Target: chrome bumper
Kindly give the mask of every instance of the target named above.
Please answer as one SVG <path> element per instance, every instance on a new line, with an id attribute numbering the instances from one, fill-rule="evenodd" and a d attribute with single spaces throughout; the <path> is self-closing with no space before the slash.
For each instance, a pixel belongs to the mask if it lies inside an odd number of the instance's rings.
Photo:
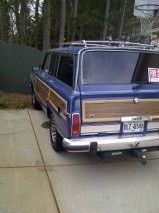
<path id="1" fill-rule="evenodd" d="M 67 151 L 74 152 L 89 152 L 91 143 L 96 142 L 97 144 L 97 151 L 111 151 L 122 150 L 126 150 L 134 148 L 144 148 L 155 147 L 159 147 L 159 135 L 158 133 L 156 134 L 148 134 L 144 136 L 126 136 L 115 136 L 95 137 L 89 137 L 79 138 L 75 139 L 75 138 L 70 139 L 64 138 L 63 141 L 63 145 Z"/>

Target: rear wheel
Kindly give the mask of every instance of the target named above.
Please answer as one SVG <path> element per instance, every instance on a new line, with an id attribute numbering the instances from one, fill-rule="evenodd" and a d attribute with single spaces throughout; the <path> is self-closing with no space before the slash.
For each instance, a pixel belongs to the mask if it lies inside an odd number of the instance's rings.
<path id="1" fill-rule="evenodd" d="M 56 152 L 59 152 L 64 150 L 62 143 L 62 138 L 60 134 L 58 132 L 56 128 L 54 116 L 54 114 L 51 114 L 50 119 L 50 132 L 51 144 L 53 148 Z"/>
<path id="2" fill-rule="evenodd" d="M 41 107 L 39 103 L 36 98 L 36 96 L 34 90 L 32 90 L 32 104 L 33 108 L 37 110 L 41 110 Z"/>

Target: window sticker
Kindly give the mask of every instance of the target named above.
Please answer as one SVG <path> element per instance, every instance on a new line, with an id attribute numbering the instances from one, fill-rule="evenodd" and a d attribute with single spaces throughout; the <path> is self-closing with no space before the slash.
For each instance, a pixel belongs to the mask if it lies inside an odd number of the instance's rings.
<path id="1" fill-rule="evenodd" d="M 159 68 L 148 68 L 148 81 L 151 82 L 159 82 Z"/>

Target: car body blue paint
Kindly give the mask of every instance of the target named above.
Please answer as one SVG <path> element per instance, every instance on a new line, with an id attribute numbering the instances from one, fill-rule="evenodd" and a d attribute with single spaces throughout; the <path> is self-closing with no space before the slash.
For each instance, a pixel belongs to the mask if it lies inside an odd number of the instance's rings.
<path id="1" fill-rule="evenodd" d="M 52 76 L 49 75 L 43 71 L 35 72 L 33 73 L 51 88 L 55 90 L 60 96 L 67 100 L 68 106 L 67 111 L 69 115 L 65 121 L 53 107 L 49 102 L 44 104 L 37 94 L 36 94 L 39 101 L 43 108 L 47 109 L 48 107 L 53 113 L 54 111 L 56 122 L 57 128 L 62 137 L 71 138 L 71 114 L 75 112 L 80 113 L 82 118 L 82 106 L 81 104 L 83 100 L 87 100 L 92 99 L 96 100 L 100 99 L 109 99 L 113 100 L 122 99 L 131 99 L 137 97 L 143 99 L 159 98 L 159 84 L 147 84 L 138 89 L 132 89 L 137 84 L 101 84 L 85 85 L 81 84 L 81 71 L 80 62 L 82 53 L 87 50 L 89 50 L 92 48 L 84 48 L 82 51 L 82 48 L 60 48 L 56 49 L 53 49 L 48 52 L 54 52 L 70 54 L 76 55 L 76 57 L 79 57 L 79 68 L 80 69 L 76 70 L 77 66 L 74 67 L 74 78 L 77 77 L 77 84 L 76 90 L 74 90 L 62 82 Z M 88 122 L 83 122 L 83 124 L 95 125 L 98 124 L 110 124 L 116 123 L 118 124 L 122 122 L 118 121 L 108 121 L 106 122 L 94 122 L 93 124 Z M 154 52 L 156 51 L 146 50 L 132 49 L 126 51 L 130 51 L 149 52 Z M 98 136 L 109 135 L 115 135 L 119 133 L 99 133 Z M 80 137 L 91 137 L 88 135 L 80 135 Z M 122 128 L 120 128 L 120 134 L 122 134 Z M 145 130 L 147 125 L 147 122 L 145 122 Z M 117 49 L 113 48 L 114 52 Z M 126 50 L 121 48 L 120 50 Z M 154 130 L 149 132 L 155 132 Z M 131 133 L 134 134 L 139 134 L 137 133 Z M 154 120 L 159 120 L 158 118 Z M 94 134 L 95 136 L 98 134 Z"/>
<path id="2" fill-rule="evenodd" d="M 37 76 L 37 77 L 51 88 L 56 91 L 59 95 L 67 101 L 68 105 L 67 111 L 70 115 L 73 111 L 80 112 L 80 106 L 79 108 L 80 98 L 80 94 L 78 90 L 76 91 L 71 88 L 62 82 L 52 76 L 48 75 L 48 74 L 41 70 L 42 71 L 37 71 L 33 73 Z M 71 135 L 71 117 L 68 116 L 66 120 L 66 122 L 53 107 L 48 101 L 46 105 L 43 101 L 42 101 L 38 95 L 37 93 L 36 96 L 40 104 L 45 112 L 47 112 L 47 108 L 48 108 L 54 113 L 56 122 L 57 128 L 60 134 L 64 137 L 65 137 L 69 138 Z"/>

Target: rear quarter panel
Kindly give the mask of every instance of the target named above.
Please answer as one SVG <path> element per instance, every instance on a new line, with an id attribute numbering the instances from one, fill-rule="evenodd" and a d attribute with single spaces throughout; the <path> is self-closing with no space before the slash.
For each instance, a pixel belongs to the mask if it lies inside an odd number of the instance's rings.
<path id="1" fill-rule="evenodd" d="M 43 90 L 44 91 L 37 91 L 35 87 L 36 94 L 39 99 L 40 103 L 46 113 L 48 109 L 52 112 L 54 113 L 56 125 L 58 131 L 61 135 L 63 137 L 67 137 L 67 138 L 71 137 L 71 114 L 74 112 L 80 112 L 80 94 L 78 90 L 76 91 L 64 83 L 49 75 L 43 72 L 35 72 L 37 73 L 33 73 L 33 75 L 37 80 L 37 82 L 42 85 L 40 86 Z M 39 97 L 39 92 L 44 97 L 40 98 Z M 59 113 L 59 109 L 60 107 L 60 111 Z"/>

